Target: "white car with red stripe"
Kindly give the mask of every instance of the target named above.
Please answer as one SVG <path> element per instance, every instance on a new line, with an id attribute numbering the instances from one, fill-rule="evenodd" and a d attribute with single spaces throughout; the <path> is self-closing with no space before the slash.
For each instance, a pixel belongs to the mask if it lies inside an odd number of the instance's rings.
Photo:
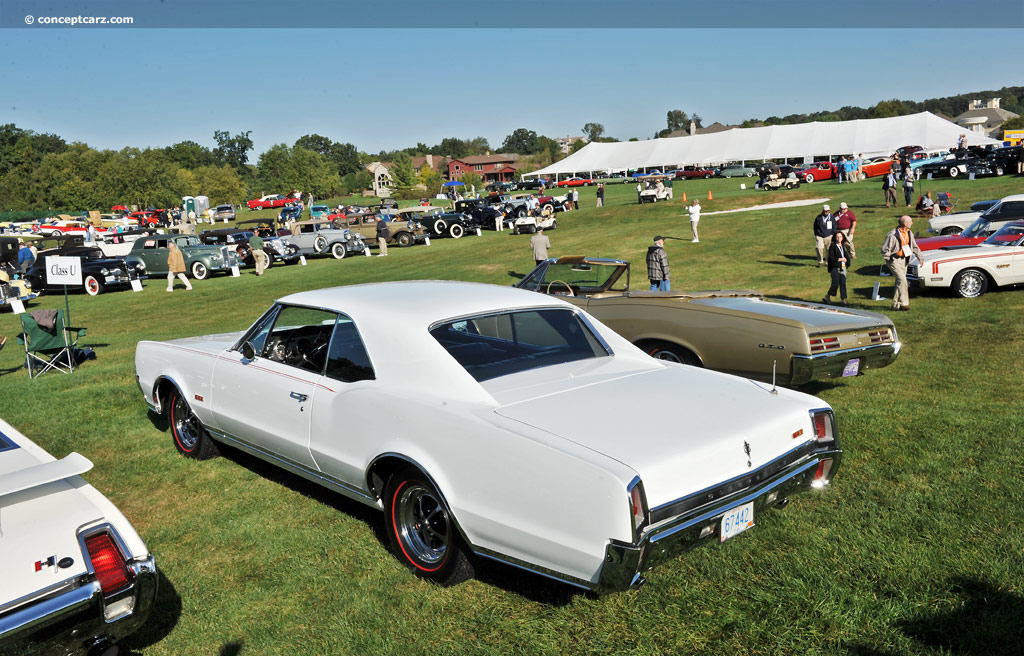
<path id="1" fill-rule="evenodd" d="M 1024 221 L 1013 221 L 1006 224 L 977 246 L 956 246 L 923 252 L 923 261 L 911 265 L 908 271 L 908 279 L 916 288 L 951 288 L 954 294 L 963 298 L 971 298 L 981 296 L 991 287 L 1009 286 L 1024 283 Z"/>
<path id="2" fill-rule="evenodd" d="M 0 654 L 116 654 L 115 642 L 142 626 L 155 603 L 158 576 L 153 557 L 127 519 L 107 498 L 79 476 L 93 467 L 91 461 L 76 452 L 58 460 L 5 422 L 0 420 L 0 591 Z"/>
<path id="3" fill-rule="evenodd" d="M 237 447 L 383 512 L 387 539 L 394 553 L 412 572 L 447 585 L 472 575 L 472 556 L 493 559 L 590 590 L 613 591 L 639 586 L 653 563 L 702 543 L 723 541 L 769 518 L 769 509 L 784 506 L 794 493 L 827 486 L 842 458 L 832 409 L 815 397 L 768 384 L 652 358 L 582 310 L 556 298 L 521 289 L 469 283 L 410 281 L 323 289 L 284 296 L 245 332 L 137 344 L 136 371 L 141 391 L 153 411 L 167 414 L 174 447 L 186 457 L 211 458 L 222 443 Z"/>

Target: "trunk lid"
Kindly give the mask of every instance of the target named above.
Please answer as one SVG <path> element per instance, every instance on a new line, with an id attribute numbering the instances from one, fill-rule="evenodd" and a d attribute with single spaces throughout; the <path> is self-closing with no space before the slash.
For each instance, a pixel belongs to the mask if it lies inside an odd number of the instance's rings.
<path id="1" fill-rule="evenodd" d="M 733 376 L 666 363 L 662 368 L 576 377 L 573 389 L 552 390 L 539 385 L 532 396 L 528 386 L 492 392 L 502 405 L 496 413 L 556 435 L 617 460 L 637 472 L 642 479 L 651 509 L 752 471 L 813 439 L 809 410 L 828 406 L 815 397 L 783 389 L 772 395 L 769 385 Z"/>

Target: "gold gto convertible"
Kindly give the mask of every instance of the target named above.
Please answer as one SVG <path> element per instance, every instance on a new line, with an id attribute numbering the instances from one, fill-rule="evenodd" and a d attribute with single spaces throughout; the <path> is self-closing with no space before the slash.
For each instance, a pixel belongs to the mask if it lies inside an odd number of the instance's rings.
<path id="1" fill-rule="evenodd" d="M 761 293 L 749 290 L 681 291 L 655 292 L 629 290 L 630 264 L 623 260 L 569 256 L 546 260 L 515 285 L 521 288 L 565 297 L 656 358 L 690 364 L 750 378 L 794 386 L 814 380 L 862 374 L 869 369 L 887 366 L 895 360 L 901 348 L 892 320 L 881 314 L 822 305 L 765 298 Z"/>

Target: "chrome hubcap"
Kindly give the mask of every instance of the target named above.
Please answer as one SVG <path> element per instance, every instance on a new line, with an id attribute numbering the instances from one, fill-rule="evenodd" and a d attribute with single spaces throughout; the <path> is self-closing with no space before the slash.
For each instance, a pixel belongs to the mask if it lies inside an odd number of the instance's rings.
<path id="1" fill-rule="evenodd" d="M 450 538 L 450 526 L 445 508 L 430 490 L 420 484 L 411 484 L 402 491 L 398 501 L 397 526 L 402 542 L 412 555 L 423 562 L 432 564 L 440 562 L 445 558 Z"/>

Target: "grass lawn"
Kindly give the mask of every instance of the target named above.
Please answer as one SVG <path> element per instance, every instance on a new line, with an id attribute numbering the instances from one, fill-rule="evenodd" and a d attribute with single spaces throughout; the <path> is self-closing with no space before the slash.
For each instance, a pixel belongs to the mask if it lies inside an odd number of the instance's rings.
<path id="1" fill-rule="evenodd" d="M 935 293 L 913 296 L 912 311 L 893 316 L 905 348 L 896 364 L 860 377 L 805 387 L 835 407 L 846 458 L 831 490 L 797 497 L 785 510 L 761 515 L 756 528 L 723 545 L 697 550 L 655 568 L 641 590 L 598 598 L 505 566 L 480 562 L 477 579 L 448 590 L 417 580 L 384 548 L 380 514 L 232 450 L 212 461 L 196 462 L 178 456 L 164 427 L 151 420 L 134 380 L 133 359 L 136 342 L 245 329 L 276 298 L 292 292 L 328 286 L 406 279 L 455 279 L 510 284 L 533 267 L 528 236 L 489 232 L 390 252 L 390 258 L 312 259 L 307 266 L 274 266 L 266 276 L 217 277 L 195 283 L 193 292 L 164 293 L 163 280 L 147 280 L 144 291 L 71 296 L 72 323 L 89 327 L 84 342 L 99 355 L 71 376 L 50 374 L 30 382 L 16 340 L 18 317 L 0 314 L 0 333 L 12 337 L 0 355 L 2 416 L 59 458 L 77 450 L 96 463 L 86 477 L 124 510 L 156 556 L 163 575 L 157 611 L 145 628 L 125 643 L 127 652 L 143 654 L 854 654 L 864 656 L 915 654 L 1021 654 L 1024 607 L 1023 475 L 1017 450 L 1024 431 L 1021 384 L 1024 379 L 1024 290 L 994 291 L 972 301 Z M 550 253 L 627 258 L 635 263 L 633 288 L 645 288 L 644 254 L 655 233 L 687 239 L 667 242 L 675 289 L 754 288 L 782 297 L 819 300 L 829 285 L 828 273 L 816 268 L 811 225 L 819 206 L 705 216 L 699 244 L 691 244 L 682 195 L 700 199 L 706 212 L 800 198 L 827 198 L 834 209 L 845 200 L 858 215 L 858 258 L 851 269 L 850 300 L 855 307 L 885 311 L 889 302 L 869 300 L 873 282 L 891 297 L 890 278 L 878 278 L 881 241 L 899 213 L 884 208 L 880 180 L 847 185 L 821 181 L 792 191 L 757 192 L 749 179 L 677 181 L 674 201 L 638 207 L 633 185 L 609 185 L 606 208 L 595 208 L 594 187 L 580 188 L 581 211 L 559 215 Z M 964 209 L 973 201 L 1024 192 L 1024 177 L 919 182 L 917 191 L 951 191 Z M 40 297 L 30 308 L 64 307 L 62 296 Z M 239 220 L 277 213 L 240 211 Z"/>

